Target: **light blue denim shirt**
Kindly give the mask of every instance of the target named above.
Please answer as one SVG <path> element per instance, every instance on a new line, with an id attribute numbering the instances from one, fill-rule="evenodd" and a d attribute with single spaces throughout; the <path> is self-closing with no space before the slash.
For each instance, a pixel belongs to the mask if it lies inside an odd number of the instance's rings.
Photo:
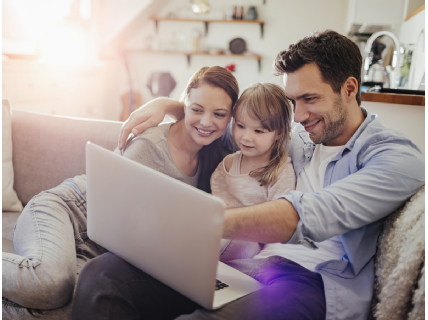
<path id="1" fill-rule="evenodd" d="M 398 208 L 424 185 L 424 157 L 419 149 L 401 132 L 384 127 L 377 116 L 368 113 L 362 109 L 366 119 L 339 153 L 327 166 L 322 190 L 315 193 L 305 193 L 293 191 L 282 197 L 292 203 L 300 218 L 296 231 L 288 243 L 305 245 L 316 250 L 312 241 L 320 242 L 339 234 L 346 253 L 340 260 L 325 261 L 315 267 L 324 280 L 327 308 L 326 319 L 367 319 L 369 308 L 371 302 L 374 282 L 374 256 L 376 252 L 377 240 L 382 228 L 384 218 Z M 297 177 L 311 158 L 315 148 L 304 128 L 299 124 L 292 136 L 289 151 Z"/>
<path id="2" fill-rule="evenodd" d="M 281 197 L 292 203 L 300 218 L 296 231 L 288 243 L 305 246 L 317 250 L 313 242 L 320 242 L 339 234 L 346 253 L 340 260 L 329 260 L 316 266 L 324 281 L 327 308 L 326 319 L 367 319 L 374 286 L 374 256 L 376 252 L 377 240 L 382 228 L 385 217 L 399 207 L 423 186 L 425 174 L 424 157 L 419 149 L 402 132 L 384 127 L 377 116 L 368 113 L 362 108 L 365 120 L 339 153 L 326 167 L 323 190 L 315 193 L 303 193 L 295 190 Z M 297 176 L 312 157 L 315 147 L 302 125 L 296 125 L 288 150 Z M 224 139 L 224 144 L 230 144 L 230 140 Z"/>

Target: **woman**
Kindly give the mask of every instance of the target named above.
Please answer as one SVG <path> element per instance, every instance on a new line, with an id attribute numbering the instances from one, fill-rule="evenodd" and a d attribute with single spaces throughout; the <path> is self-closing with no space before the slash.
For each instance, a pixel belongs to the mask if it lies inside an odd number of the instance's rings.
<path id="1" fill-rule="evenodd" d="M 89 239 L 86 234 L 86 176 L 82 175 L 67 180 L 57 187 L 43 192 L 36 196 L 29 202 L 18 220 L 14 233 L 13 242 L 16 254 L 3 258 L 3 297 L 28 308 L 45 309 L 53 309 L 63 307 L 72 297 L 76 279 L 76 255 L 86 261 L 107 251 Z M 124 156 L 148 166 L 154 169 L 205 191 L 209 192 L 209 177 L 227 152 L 220 147 L 219 137 L 224 133 L 231 118 L 232 109 L 237 100 L 239 92 L 237 81 L 229 71 L 220 67 L 204 67 L 197 71 L 191 78 L 183 94 L 184 112 L 184 119 L 176 123 L 158 126 L 130 139 L 122 152 Z"/>

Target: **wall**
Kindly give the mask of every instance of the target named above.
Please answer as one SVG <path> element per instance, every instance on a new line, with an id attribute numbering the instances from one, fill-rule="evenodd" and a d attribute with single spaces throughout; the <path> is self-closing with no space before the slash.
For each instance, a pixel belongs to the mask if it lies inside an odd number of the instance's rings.
<path id="1" fill-rule="evenodd" d="M 117 94 L 115 81 L 118 70 L 117 63 L 110 61 L 100 62 L 96 65 L 81 67 L 43 64 L 32 61 L 22 60 L 2 60 L 2 97 L 10 99 L 13 108 L 36 112 L 68 116 L 114 120 L 118 120 L 120 112 L 120 98 Z"/>
<path id="2" fill-rule="evenodd" d="M 406 87 L 413 89 L 418 89 L 425 71 L 425 10 L 421 11 L 403 23 L 400 30 L 399 39 L 401 45 L 407 45 L 412 44 L 414 45 L 413 49 L 414 49 L 412 57 L 412 63 L 409 75 L 409 79 L 408 83 Z"/>
<path id="3" fill-rule="evenodd" d="M 425 106 L 418 106 L 394 104 L 362 101 L 362 106 L 370 112 L 378 115 L 383 125 L 389 128 L 393 128 L 405 133 L 421 150 L 425 155 Z"/>
<path id="4" fill-rule="evenodd" d="M 251 5 L 256 5 L 260 19 L 265 21 L 264 39 L 260 38 L 260 26 L 251 24 L 227 24 L 213 23 L 209 25 L 209 32 L 204 41 L 207 46 L 226 49 L 230 40 L 237 37 L 243 38 L 247 43 L 247 49 L 262 55 L 262 67 L 259 73 L 256 60 L 244 58 L 197 56 L 192 57 L 190 68 L 184 55 L 162 54 L 148 54 L 134 53 L 128 55 L 135 90 L 141 92 L 144 103 L 152 98 L 151 92 L 145 87 L 152 71 L 163 71 L 170 72 L 177 83 L 176 87 L 170 96 L 174 98 L 178 98 L 191 75 L 200 67 L 217 65 L 225 66 L 231 63 L 236 63 L 236 75 L 241 91 L 253 83 L 258 82 L 271 82 L 280 84 L 280 79 L 272 75 L 272 63 L 277 53 L 285 49 L 292 43 L 314 31 L 318 30 L 333 29 L 343 34 L 345 29 L 347 6 L 347 1 L 339 0 L 327 0 L 323 1 L 307 0 L 298 1 L 284 0 L 267 0 L 264 6 L 261 1 L 247 0 L 239 0 L 232 2 L 226 0 L 210 1 L 212 8 L 210 13 L 202 16 L 211 19 L 221 19 L 225 10 L 233 4 L 242 5 L 246 8 Z M 191 22 L 178 22 L 160 21 L 158 36 L 160 48 L 168 46 L 174 33 L 186 37 L 189 45 L 191 32 L 195 29 L 203 32 L 204 28 L 203 23 Z M 190 10 L 189 0 L 183 1 L 174 1 L 165 6 L 157 15 L 164 18 L 168 13 L 173 12 L 179 17 L 196 17 Z M 130 49 L 144 48 L 145 38 L 156 35 L 153 21 L 147 21 L 146 25 L 125 45 Z M 126 92 L 128 85 L 125 72 L 123 71 L 120 89 Z"/>
<path id="5" fill-rule="evenodd" d="M 123 0 L 119 1 L 115 0 L 104 0 L 100 3 L 101 15 L 100 31 L 101 39 L 101 43 L 104 44 L 111 40 L 119 33 L 142 11 L 154 0 Z"/>

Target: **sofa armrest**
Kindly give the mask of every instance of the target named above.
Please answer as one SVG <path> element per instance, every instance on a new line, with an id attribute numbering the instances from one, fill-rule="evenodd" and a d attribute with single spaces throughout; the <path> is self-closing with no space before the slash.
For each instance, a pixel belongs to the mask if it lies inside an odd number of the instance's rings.
<path id="1" fill-rule="evenodd" d="M 88 140 L 112 151 L 116 147 L 122 122 L 90 119 L 75 118 L 42 114 L 13 109 L 12 114 L 12 134 L 14 178 L 14 187 L 20 200 L 25 204 L 35 195 L 42 191 L 55 187 L 68 178 L 85 173 L 85 145 Z"/>

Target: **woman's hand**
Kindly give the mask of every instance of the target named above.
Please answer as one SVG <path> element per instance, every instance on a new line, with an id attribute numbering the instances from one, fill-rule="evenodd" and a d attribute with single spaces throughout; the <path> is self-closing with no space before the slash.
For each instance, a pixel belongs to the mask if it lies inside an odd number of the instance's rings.
<path id="1" fill-rule="evenodd" d="M 122 149 L 124 147 L 125 143 L 131 132 L 136 136 L 151 127 L 159 125 L 167 114 L 178 120 L 182 119 L 184 116 L 184 104 L 181 102 L 167 98 L 161 97 L 162 98 L 157 98 L 147 103 L 131 113 L 130 117 L 123 123 L 120 133 L 118 149 Z"/>

